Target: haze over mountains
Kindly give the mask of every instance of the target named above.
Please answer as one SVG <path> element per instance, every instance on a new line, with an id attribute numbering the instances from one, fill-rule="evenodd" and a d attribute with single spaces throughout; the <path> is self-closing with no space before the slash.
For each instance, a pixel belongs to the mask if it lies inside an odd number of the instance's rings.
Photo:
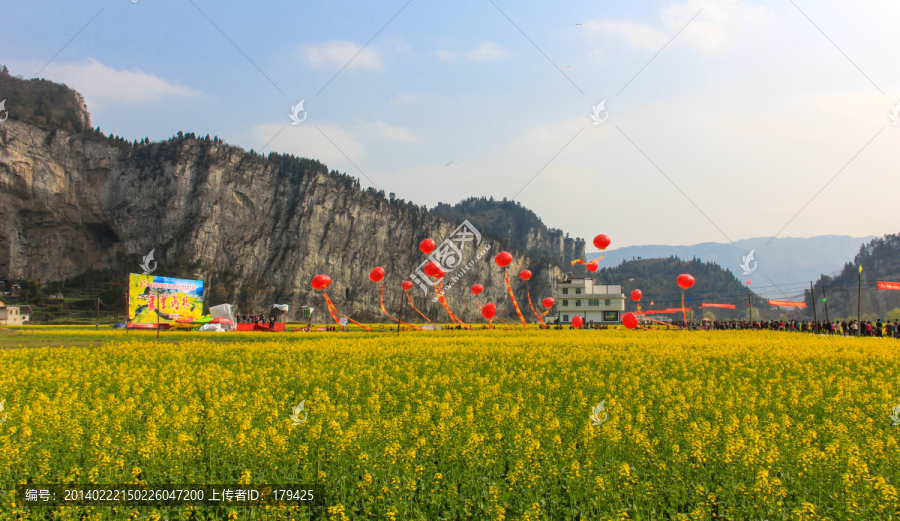
<path id="1" fill-rule="evenodd" d="M 684 259 L 696 257 L 705 261 L 715 262 L 744 280 L 750 279 L 754 281 L 753 286 L 794 283 L 818 280 L 821 275 L 829 275 L 838 271 L 859 252 L 861 247 L 875 236 L 857 237 L 838 235 L 824 235 L 808 238 L 776 238 L 770 241 L 770 237 L 763 237 L 738 240 L 734 244 L 709 242 L 686 246 L 670 246 L 660 245 L 632 246 L 604 251 L 606 256 L 600 263 L 601 267 L 613 266 L 640 256 L 644 259 L 674 256 Z M 748 263 L 748 268 L 755 269 L 747 275 L 742 267 L 743 258 L 754 249 L 754 261 Z M 601 253 L 589 253 L 588 257 L 592 259 L 599 257 Z"/>

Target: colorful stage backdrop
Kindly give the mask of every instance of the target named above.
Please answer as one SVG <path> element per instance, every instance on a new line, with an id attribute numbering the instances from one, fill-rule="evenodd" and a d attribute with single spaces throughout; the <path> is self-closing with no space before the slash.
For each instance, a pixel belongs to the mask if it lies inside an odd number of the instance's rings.
<path id="1" fill-rule="evenodd" d="M 177 320 L 191 317 L 197 319 L 203 315 L 203 297 L 204 285 L 203 281 L 173 278 L 149 275 L 131 274 L 129 282 L 129 315 L 131 323 L 157 323 L 157 312 L 159 323 L 171 323 Z"/>

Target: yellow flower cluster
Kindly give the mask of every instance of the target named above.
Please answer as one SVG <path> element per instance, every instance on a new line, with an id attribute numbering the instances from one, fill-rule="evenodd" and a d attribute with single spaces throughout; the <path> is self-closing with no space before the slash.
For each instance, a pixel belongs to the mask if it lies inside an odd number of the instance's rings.
<path id="1" fill-rule="evenodd" d="M 60 507 L 52 512 L 53 519 L 519 519 L 726 519 L 861 520 L 900 519 L 900 427 L 891 426 L 890 409 L 900 403 L 900 348 L 877 339 L 828 338 L 772 332 L 590 331 L 440 331 L 388 335 L 365 333 L 226 333 L 162 333 L 165 342 L 156 344 L 154 334 L 72 330 L 57 331 L 57 347 L 6 350 L 0 353 L 0 394 L 9 417 L 0 426 L 0 520 L 39 518 L 15 504 L 12 490 L 18 482 L 119 484 L 196 483 L 223 484 L 254 483 L 318 485 L 324 495 L 321 510 L 289 506 L 218 509 L 200 504 L 166 508 Z M 107 340 L 100 348 L 64 348 L 68 334 Z M 590 411 L 604 399 L 608 420 L 592 426 Z M 306 421 L 296 425 L 288 416 L 305 399 Z"/>

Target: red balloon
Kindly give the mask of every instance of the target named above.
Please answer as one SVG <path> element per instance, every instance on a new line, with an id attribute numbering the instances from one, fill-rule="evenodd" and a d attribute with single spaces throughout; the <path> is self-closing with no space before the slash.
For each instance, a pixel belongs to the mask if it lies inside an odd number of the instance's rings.
<path id="1" fill-rule="evenodd" d="M 529 281 L 532 276 L 532 272 L 528 270 L 522 270 L 524 271 L 520 272 L 519 276 L 522 280 Z"/>
<path id="2" fill-rule="evenodd" d="M 401 284 L 401 288 L 408 291 L 408 290 L 412 288 L 413 285 L 411 281 L 405 281 Z"/>
<path id="3" fill-rule="evenodd" d="M 642 294 L 641 290 L 637 289 L 636 289 L 632 291 L 630 295 L 631 299 L 635 301 L 639 301 L 641 299 L 642 295 Z"/>
<path id="4" fill-rule="evenodd" d="M 677 277 L 677 284 L 684 290 L 688 289 L 694 285 L 695 281 L 694 277 L 688 274 L 682 274 Z"/>
<path id="5" fill-rule="evenodd" d="M 503 252 L 499 253 L 495 258 L 495 261 L 498 266 L 503 267 L 507 267 L 511 263 L 513 259 L 512 255 L 508 252 Z"/>
<path id="6" fill-rule="evenodd" d="M 625 327 L 629 329 L 634 329 L 638 324 L 638 318 L 632 313 L 626 313 L 622 318 L 622 322 Z"/>
<path id="7" fill-rule="evenodd" d="M 549 297 L 543 299 L 542 303 L 544 307 L 548 308 L 552 307 L 555 303 L 554 299 Z"/>
<path id="8" fill-rule="evenodd" d="M 591 262 L 587 264 L 586 265 L 586 269 L 591 272 L 596 272 L 598 268 L 598 263 L 596 262 Z"/>
<path id="9" fill-rule="evenodd" d="M 581 316 L 575 316 L 572 321 L 572 325 L 577 328 L 580 328 L 583 324 L 583 320 Z"/>
<path id="10" fill-rule="evenodd" d="M 311 282 L 313 288 L 317 290 L 323 290 L 327 288 L 331 283 L 331 279 L 329 276 L 320 274 L 314 277 Z"/>
<path id="11" fill-rule="evenodd" d="M 432 261 L 425 265 L 423 269 L 424 273 L 430 277 L 440 278 L 445 274 L 441 267 L 439 263 Z"/>
<path id="12" fill-rule="evenodd" d="M 385 270 L 380 266 L 375 268 L 370 272 L 369 277 L 373 282 L 379 282 L 384 279 L 385 274 Z"/>
<path id="13" fill-rule="evenodd" d="M 482 313 L 483 317 L 490 320 L 495 316 L 496 312 L 496 307 L 493 303 L 489 303 L 482 308 Z"/>
<path id="14" fill-rule="evenodd" d="M 609 236 L 605 234 L 598 234 L 593 240 L 594 246 L 601 250 L 605 250 L 611 242 L 611 240 Z"/>
<path id="15" fill-rule="evenodd" d="M 479 284 L 476 284 L 471 287 L 471 292 L 476 295 L 477 295 L 481 294 L 483 290 L 483 286 Z"/>
<path id="16" fill-rule="evenodd" d="M 427 255 L 433 252 L 436 247 L 436 244 L 434 240 L 430 238 L 426 238 L 420 243 L 419 247 L 422 252 Z"/>

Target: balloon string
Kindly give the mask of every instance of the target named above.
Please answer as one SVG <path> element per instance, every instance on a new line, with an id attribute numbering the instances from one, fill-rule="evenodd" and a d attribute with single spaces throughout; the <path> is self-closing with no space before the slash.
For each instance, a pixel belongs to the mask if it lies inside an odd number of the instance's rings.
<path id="1" fill-rule="evenodd" d="M 495 316 L 492 320 L 498 320 L 508 325 L 512 325 L 500 318 Z M 480 309 L 484 309 L 483 308 L 478 299 L 478 297 L 476 297 L 476 303 Z"/>
<path id="2" fill-rule="evenodd" d="M 534 307 L 530 298 L 530 290 L 528 289 L 528 285 L 526 282 L 526 288 L 529 306 L 537 318 L 540 324 L 544 327 L 546 327 L 546 325 L 542 319 L 542 316 L 537 313 Z"/>
<path id="3" fill-rule="evenodd" d="M 519 306 L 514 296 L 510 283 L 508 275 L 508 270 L 504 268 L 505 279 L 505 283 L 511 300 L 513 304 L 518 317 L 522 323 L 524 328 L 527 329 L 527 323 L 522 314 Z"/>
<path id="4" fill-rule="evenodd" d="M 682 305 L 683 319 L 683 323 L 686 327 L 686 313 L 684 303 L 684 293 L 683 291 L 682 300 Z"/>
<path id="5" fill-rule="evenodd" d="M 353 323 L 368 331 L 372 331 L 372 329 L 367 326 L 356 321 L 341 313 L 337 309 L 331 301 L 327 294 L 328 293 L 323 293 L 328 307 L 333 317 L 337 323 L 341 325 L 342 329 L 346 329 L 344 325 L 335 317 L 335 312 L 344 318 Z"/>
<path id="6" fill-rule="evenodd" d="M 416 311 L 428 322 L 433 324 L 433 322 L 417 308 L 416 307 L 413 303 L 410 296 L 408 291 L 405 291 L 406 293 L 407 298 L 410 304 L 413 308 Z"/>
<path id="7" fill-rule="evenodd" d="M 387 311 L 385 307 L 383 299 L 385 284 L 383 284 L 381 288 L 380 301 L 382 311 L 386 315 L 393 320 L 400 324 L 408 326 L 415 330 L 420 330 L 420 327 L 410 324 L 409 324 L 391 316 Z"/>

